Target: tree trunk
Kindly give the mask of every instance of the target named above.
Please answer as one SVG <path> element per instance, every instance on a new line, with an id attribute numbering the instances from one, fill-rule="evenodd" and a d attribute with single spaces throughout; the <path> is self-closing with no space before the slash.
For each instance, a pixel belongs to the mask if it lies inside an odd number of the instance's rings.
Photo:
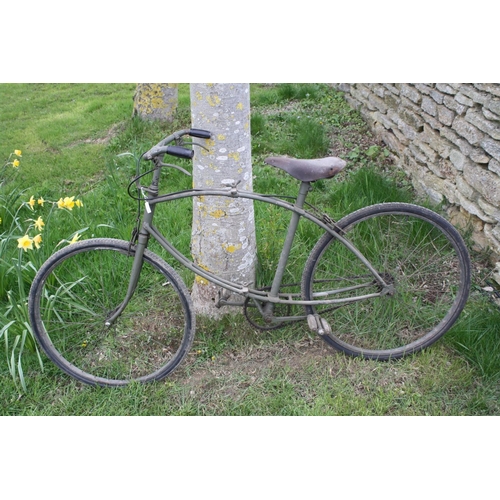
<path id="1" fill-rule="evenodd" d="M 134 99 L 134 108 L 133 115 L 137 115 L 146 120 L 153 120 L 172 121 L 176 111 L 178 103 L 178 84 L 168 83 L 137 83 Z"/>
<path id="2" fill-rule="evenodd" d="M 252 180 L 249 84 L 190 84 L 192 124 L 193 128 L 207 129 L 213 133 L 213 138 L 204 142 L 209 151 L 197 148 L 193 164 L 193 182 L 195 188 L 219 188 L 230 183 L 238 183 L 238 189 L 252 191 Z M 253 202 L 249 200 L 206 196 L 194 198 L 191 253 L 194 261 L 203 268 L 225 278 L 246 286 L 254 284 L 255 274 L 256 245 Z M 192 296 L 196 313 L 211 317 L 218 317 L 230 311 L 228 307 L 216 308 L 220 289 L 197 275 L 193 288 Z M 241 296 L 231 297 L 241 302 Z"/>

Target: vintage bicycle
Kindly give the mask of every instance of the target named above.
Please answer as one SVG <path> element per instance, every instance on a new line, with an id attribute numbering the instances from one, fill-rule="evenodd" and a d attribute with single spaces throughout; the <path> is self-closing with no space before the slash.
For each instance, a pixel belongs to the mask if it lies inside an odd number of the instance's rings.
<path id="1" fill-rule="evenodd" d="M 152 238 L 181 265 L 220 288 L 217 306 L 242 307 L 246 317 L 255 327 L 266 330 L 301 321 L 332 347 L 349 355 L 385 361 L 416 353 L 436 342 L 455 323 L 467 301 L 470 285 L 470 259 L 462 237 L 448 221 L 433 211 L 416 205 L 403 203 L 381 203 L 360 209 L 336 221 L 308 205 L 305 198 L 316 181 L 332 178 L 346 166 L 345 160 L 334 157 L 305 160 L 281 156 L 267 158 L 265 162 L 284 171 L 299 181 L 298 195 L 293 199 L 241 190 L 236 182 L 217 188 L 187 190 L 161 194 L 159 188 L 162 169 L 174 167 L 189 175 L 184 168 L 164 162 L 165 155 L 193 159 L 195 139 L 210 139 L 211 133 L 205 130 L 187 129 L 170 134 L 138 159 L 137 174 L 129 186 L 129 194 L 140 201 L 144 211 L 130 241 L 106 238 L 95 238 L 75 243 L 57 251 L 41 267 L 33 281 L 29 296 L 29 316 L 34 335 L 47 356 L 64 372 L 89 385 L 121 386 L 133 381 L 145 382 L 162 379 L 173 371 L 187 355 L 194 340 L 196 320 L 189 290 L 177 271 L 147 246 Z M 250 199 L 290 212 L 290 223 L 271 285 L 259 288 L 253 283 L 235 283 L 199 266 L 176 248 L 153 223 L 155 208 L 160 204 L 201 196 Z M 306 220 L 318 227 L 321 234 L 307 257 L 299 284 L 291 285 L 282 282 L 300 221 Z M 145 186 L 140 183 L 145 177 L 138 166 L 144 161 L 152 161 L 151 183 Z"/>

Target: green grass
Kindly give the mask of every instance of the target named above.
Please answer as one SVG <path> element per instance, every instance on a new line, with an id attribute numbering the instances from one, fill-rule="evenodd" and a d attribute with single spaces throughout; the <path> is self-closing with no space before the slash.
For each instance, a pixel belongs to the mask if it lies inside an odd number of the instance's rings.
<path id="1" fill-rule="evenodd" d="M 469 303 L 457 325 L 443 339 L 422 354 L 393 363 L 378 363 L 352 359 L 329 350 L 319 339 L 312 338 L 305 326 L 296 324 L 280 330 L 260 332 L 248 325 L 243 318 L 230 316 L 219 322 L 200 320 L 193 349 L 184 365 L 164 382 L 144 386 L 134 385 L 118 390 L 88 388 L 72 381 L 45 359 L 43 373 L 36 354 L 25 349 L 23 364 L 27 392 L 13 381 L 4 356 L 0 356 L 0 413 L 6 415 L 383 415 L 499 415 L 499 385 L 498 309 L 480 291 L 479 277 Z M 82 237 L 105 236 L 128 239 L 135 220 L 136 203 L 127 196 L 126 187 L 136 168 L 131 157 L 116 157 L 127 150 L 138 156 L 170 131 L 190 125 L 189 86 L 180 85 L 179 110 L 175 124 L 150 123 L 131 118 L 134 85 L 34 85 L 4 84 L 0 86 L 0 158 L 6 158 L 14 148 L 23 150 L 22 165 L 12 186 L 26 191 L 21 195 L 50 198 L 73 195 L 83 199 L 83 210 L 54 214 L 52 229 L 39 254 L 31 254 L 37 268 L 61 240 L 86 227 Z M 298 182 L 262 161 L 266 156 L 284 154 L 305 158 L 338 154 L 349 161 L 349 167 L 334 180 L 316 182 L 308 201 L 338 218 L 364 205 L 385 201 L 413 201 L 413 194 L 405 176 L 393 168 L 383 148 L 368 132 L 359 115 L 347 106 L 341 95 L 326 85 L 253 85 L 251 90 L 254 190 L 281 195 L 295 195 Z M 257 206 L 259 253 L 263 285 L 272 276 L 271 264 L 278 259 L 277 247 L 288 222 L 289 214 L 281 215 L 267 205 Z M 174 237 L 175 245 L 188 252 L 191 229 L 189 199 L 170 207 L 158 207 L 158 227 Z M 16 289 L 17 275 L 9 271 L 18 255 L 16 248 L 3 249 L 0 278 L 4 291 Z M 298 251 L 291 256 L 299 269 L 318 234 L 307 224 L 300 224 Z M 167 173 L 168 189 L 188 189 L 191 180 L 176 171 Z M 8 306 L 6 295 L 0 296 L 0 316 L 5 316 Z M 25 269 L 25 286 L 29 286 L 33 270 Z M 189 285 L 193 277 L 184 270 L 182 276 Z M 22 212 L 22 223 L 33 215 Z"/>

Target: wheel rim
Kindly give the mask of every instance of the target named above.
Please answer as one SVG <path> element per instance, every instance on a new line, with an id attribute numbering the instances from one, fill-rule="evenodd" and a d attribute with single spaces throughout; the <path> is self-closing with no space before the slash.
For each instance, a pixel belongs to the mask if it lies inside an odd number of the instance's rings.
<path id="1" fill-rule="evenodd" d="M 387 281 L 394 287 L 394 293 L 381 298 L 364 301 L 340 307 L 326 306 L 311 308 L 328 321 L 333 331 L 333 338 L 325 338 L 329 343 L 350 354 L 384 358 L 398 357 L 425 347 L 444 334 L 457 317 L 463 305 L 467 281 L 461 256 L 454 241 L 449 240 L 435 225 L 416 214 L 395 212 L 376 213 L 353 221 L 344 227 L 348 239 L 354 243 Z M 341 288 L 369 281 L 368 275 L 360 262 L 338 241 L 333 240 L 323 250 L 315 266 L 313 283 L 309 285 L 308 296 L 333 286 L 325 281 L 327 276 L 346 276 L 346 270 L 350 269 L 347 278 L 336 278 L 335 286 Z M 346 292 L 345 297 L 380 291 L 380 287 L 373 281 L 371 286 L 359 291 Z"/>
<path id="2" fill-rule="evenodd" d="M 62 369 L 84 382 L 105 385 L 124 385 L 132 380 L 143 381 L 162 378 L 176 367 L 184 356 L 189 346 L 189 339 L 186 335 L 191 321 L 189 308 L 179 293 L 175 282 L 155 259 L 145 258 L 136 292 L 120 317 L 110 326 L 105 325 L 112 311 L 117 309 L 125 296 L 133 259 L 124 248 L 102 247 L 97 250 L 85 248 L 61 261 L 46 274 L 38 293 L 36 310 L 37 322 L 40 326 L 39 340 L 50 358 Z"/>

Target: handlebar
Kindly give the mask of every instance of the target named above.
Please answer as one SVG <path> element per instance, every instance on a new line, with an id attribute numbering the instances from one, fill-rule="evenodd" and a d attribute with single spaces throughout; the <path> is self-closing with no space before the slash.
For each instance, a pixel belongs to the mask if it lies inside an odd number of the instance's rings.
<path id="1" fill-rule="evenodd" d="M 158 156 L 162 156 L 166 154 L 181 158 L 192 159 L 194 154 L 193 150 L 185 148 L 180 145 L 166 146 L 175 140 L 177 143 L 181 142 L 181 138 L 186 135 L 197 138 L 210 139 L 212 135 L 210 131 L 199 129 L 188 129 L 179 131 L 165 138 L 143 155 L 146 160 L 152 160 Z"/>

